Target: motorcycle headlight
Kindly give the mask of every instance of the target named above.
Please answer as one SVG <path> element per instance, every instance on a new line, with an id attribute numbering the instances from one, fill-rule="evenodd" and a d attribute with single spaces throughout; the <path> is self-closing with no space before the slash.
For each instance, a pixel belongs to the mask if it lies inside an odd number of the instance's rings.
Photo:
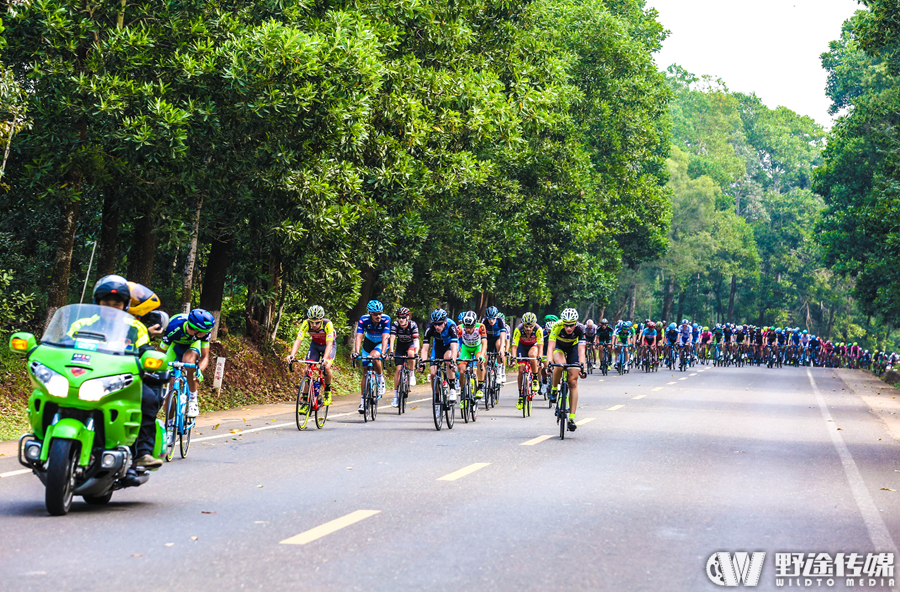
<path id="1" fill-rule="evenodd" d="M 44 385 L 49 394 L 56 397 L 65 398 L 68 394 L 69 384 L 67 379 L 61 374 L 38 362 L 32 362 L 30 368 L 36 380 Z"/>
<path id="2" fill-rule="evenodd" d="M 79 390 L 79 399 L 90 401 L 98 401 L 105 396 L 125 388 L 133 382 L 133 375 L 129 373 L 88 380 L 83 383 Z"/>

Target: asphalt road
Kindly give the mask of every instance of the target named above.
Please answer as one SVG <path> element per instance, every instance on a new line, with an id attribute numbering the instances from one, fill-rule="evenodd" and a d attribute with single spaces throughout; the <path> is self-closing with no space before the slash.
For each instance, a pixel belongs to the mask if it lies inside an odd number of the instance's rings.
<path id="1" fill-rule="evenodd" d="M 384 408 L 375 423 L 365 423 L 349 405 L 322 430 L 297 431 L 289 414 L 246 422 L 259 431 L 230 434 L 231 427 L 203 428 L 188 458 L 167 464 L 140 488 L 117 492 L 107 507 L 93 507 L 76 500 L 68 517 L 48 517 L 39 480 L 31 474 L 8 474 L 22 468 L 11 458 L 0 458 L 0 591 L 180 590 L 555 590 L 676 591 L 719 590 L 706 575 L 707 560 L 713 552 L 766 551 L 758 590 L 776 590 L 775 553 L 893 552 L 900 537 L 900 446 L 866 404 L 829 370 L 709 368 L 686 371 L 583 379 L 578 431 L 560 442 L 553 415 L 539 400 L 530 419 L 515 410 L 514 384 L 505 387 L 498 408 L 480 413 L 477 422 L 435 431 L 427 402 L 415 402 L 402 418 Z M 845 577 L 830 586 L 812 584 L 809 589 L 845 590 Z M 876 580 L 873 589 L 891 589 L 887 578 Z"/>

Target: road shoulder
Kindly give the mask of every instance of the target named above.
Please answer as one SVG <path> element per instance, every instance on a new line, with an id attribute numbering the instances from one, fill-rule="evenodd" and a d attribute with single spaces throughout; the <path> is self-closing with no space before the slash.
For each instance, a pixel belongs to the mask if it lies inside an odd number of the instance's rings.
<path id="1" fill-rule="evenodd" d="M 849 391 L 859 396 L 868 406 L 871 412 L 883 422 L 891 435 L 900 442 L 900 390 L 884 382 L 870 373 L 863 370 L 839 369 L 831 370 L 845 385 Z"/>

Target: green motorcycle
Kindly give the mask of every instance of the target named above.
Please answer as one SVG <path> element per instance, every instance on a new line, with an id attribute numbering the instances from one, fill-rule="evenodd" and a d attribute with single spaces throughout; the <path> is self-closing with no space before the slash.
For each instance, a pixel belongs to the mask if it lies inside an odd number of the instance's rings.
<path id="1" fill-rule="evenodd" d="M 145 469 L 137 468 L 137 479 L 123 480 L 132 463 L 131 446 L 137 438 L 141 422 L 142 376 L 144 372 L 158 372 L 165 366 L 165 355 L 149 350 L 138 359 L 135 345 L 138 335 L 135 318 L 117 309 L 90 304 L 64 306 L 56 312 L 39 343 L 31 333 L 14 333 L 10 339 L 10 350 L 27 358 L 29 376 L 34 387 L 28 402 L 28 414 L 33 433 L 23 435 L 19 441 L 18 462 L 33 470 L 45 486 L 45 506 L 51 515 L 65 515 L 70 509 L 73 496 L 80 495 L 89 504 L 107 504 L 116 489 L 145 483 L 150 476 Z M 153 456 L 161 456 L 164 439 L 164 426 L 158 419 Z"/>

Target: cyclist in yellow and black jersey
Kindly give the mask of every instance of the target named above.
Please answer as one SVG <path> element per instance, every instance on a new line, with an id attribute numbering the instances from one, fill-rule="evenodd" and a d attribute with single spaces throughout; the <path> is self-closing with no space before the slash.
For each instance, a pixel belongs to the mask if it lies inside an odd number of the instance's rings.
<path id="1" fill-rule="evenodd" d="M 584 368 L 586 344 L 584 334 L 584 326 L 578 322 L 579 315 L 576 309 L 569 308 L 563 311 L 558 322 L 554 324 L 549 337 L 547 350 L 553 363 L 560 364 L 581 364 L 581 372 L 567 372 L 570 394 L 570 410 L 567 427 L 569 431 L 575 431 L 576 425 L 574 420 L 577 407 L 578 397 L 577 383 L 579 376 L 585 377 Z M 562 368 L 554 368 L 552 379 L 552 388 L 551 399 L 555 401 L 562 373 Z"/>
<path id="2" fill-rule="evenodd" d="M 325 318 L 324 310 L 321 306 L 315 305 L 309 308 L 307 312 L 307 319 L 302 322 L 297 338 L 294 343 L 290 354 L 287 359 L 289 363 L 294 360 L 300 346 L 305 337 L 310 337 L 310 348 L 306 356 L 306 361 L 318 362 L 324 358 L 322 365 L 325 386 L 324 390 L 325 394 L 323 402 L 326 406 L 331 404 L 332 365 L 336 354 L 336 333 L 332 321 Z"/>

